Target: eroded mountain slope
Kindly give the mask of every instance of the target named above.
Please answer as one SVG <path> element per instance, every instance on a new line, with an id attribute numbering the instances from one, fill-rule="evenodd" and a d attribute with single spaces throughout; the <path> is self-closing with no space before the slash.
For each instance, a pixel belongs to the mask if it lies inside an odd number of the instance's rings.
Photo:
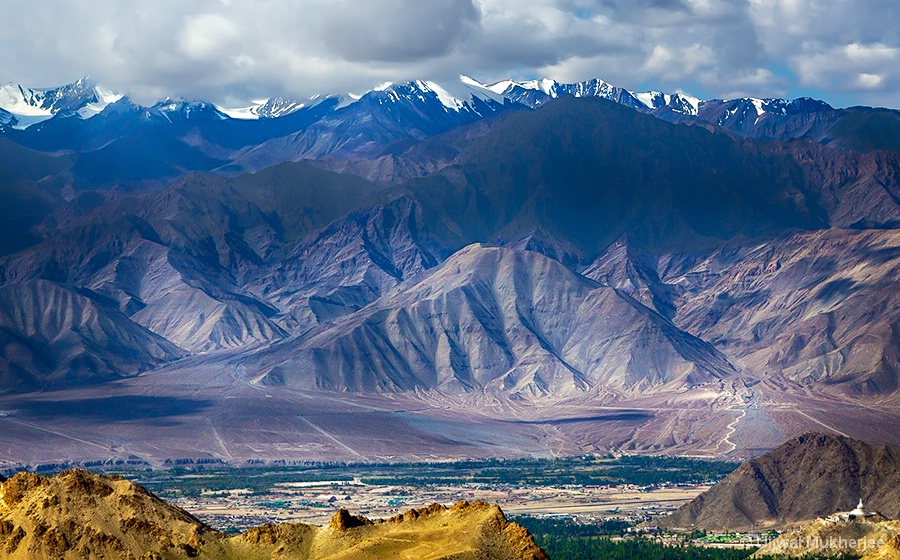
<path id="1" fill-rule="evenodd" d="M 552 259 L 535 252 L 474 245 L 461 250 L 434 269 L 412 279 L 360 311 L 335 321 L 295 340 L 289 340 L 242 363 L 250 371 L 261 371 L 260 383 L 297 387 L 361 391 L 402 391 L 431 388 L 454 392 L 478 390 L 531 397 L 544 396 L 559 397 L 595 389 L 602 394 L 637 391 L 669 385 L 676 388 L 735 373 L 727 360 L 706 343 L 675 328 L 667 320 L 623 294 L 579 276 Z"/>

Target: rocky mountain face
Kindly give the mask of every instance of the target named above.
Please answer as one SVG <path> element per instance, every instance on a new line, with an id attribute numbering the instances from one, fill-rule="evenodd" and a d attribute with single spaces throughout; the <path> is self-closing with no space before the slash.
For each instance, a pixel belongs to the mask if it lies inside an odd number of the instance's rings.
<path id="1" fill-rule="evenodd" d="M 389 519 L 372 521 L 339 509 L 327 526 L 320 528 L 303 525 L 268 525 L 250 530 L 241 535 L 203 547 L 199 551 L 199 559 L 226 560 L 251 557 L 308 560 L 323 558 L 370 558 L 376 560 L 403 557 L 424 557 L 437 559 L 548 560 L 546 553 L 536 545 L 528 531 L 519 525 L 508 521 L 498 507 L 481 502 L 471 503 L 460 502 L 450 507 L 436 504 L 419 510 L 414 509 Z M 161 558 L 183 558 L 177 554 L 163 554 Z"/>
<path id="2" fill-rule="evenodd" d="M 671 322 L 671 310 L 644 305 L 577 274 L 603 247 L 626 234 L 646 249 L 692 244 L 713 246 L 739 234 L 752 238 L 789 228 L 820 228 L 826 220 L 797 166 L 784 155 L 695 128 L 681 129 L 601 100 L 564 99 L 539 112 L 513 115 L 460 153 L 457 164 L 394 190 L 298 164 L 283 164 L 260 173 L 231 179 L 191 175 L 164 189 L 124 195 L 86 193 L 42 223 L 46 236 L 38 245 L 0 259 L 0 282 L 17 287 L 37 280 L 73 287 L 118 318 L 168 341 L 172 353 L 158 355 L 162 361 L 186 353 L 238 348 L 294 337 L 278 349 L 297 346 L 303 355 L 287 359 L 319 364 L 316 371 L 285 375 L 276 358 L 261 357 L 254 378 L 297 385 L 362 390 L 406 391 L 413 388 L 470 390 L 485 385 L 536 395 L 606 386 L 617 391 L 725 375 L 735 370 L 721 353 Z M 339 320 L 383 298 L 364 312 L 412 315 L 412 330 L 432 334 L 436 328 L 461 332 L 442 343 L 431 334 L 425 348 L 410 346 L 411 354 L 381 348 L 395 358 L 381 365 L 357 361 L 363 351 L 350 345 L 371 343 L 365 331 L 337 333 L 355 323 Z M 463 301 L 470 311 L 440 326 L 408 308 L 420 295 L 385 300 L 387 292 L 406 280 L 412 295 L 430 291 L 429 281 L 445 282 L 456 273 L 458 291 L 447 295 L 455 306 Z M 625 330 L 646 341 L 633 348 L 618 342 L 598 354 L 590 338 L 595 312 L 617 317 L 602 328 L 613 341 Z M 8 326 L 9 337 L 38 344 L 52 333 L 39 329 L 25 330 L 21 322 Z M 481 240 L 509 249 L 457 251 Z M 329 333 L 295 338 L 336 320 Z M 424 273 L 454 254 L 434 280 Z M 632 127 L 633 134 L 608 143 L 621 127 Z M 125 375 L 148 368 L 149 362 L 138 360 L 140 367 L 120 368 Z M 375 377 L 362 382 L 351 368 L 363 368 Z M 460 327 L 460 321 L 487 325 L 480 332 Z M 459 272 L 483 266 L 485 277 Z M 340 340 L 339 347 L 319 347 L 324 339 Z M 484 284 L 496 286 L 488 293 L 474 295 Z M 26 302 L 10 299 L 10 312 Z M 499 310 L 521 309 L 507 319 Z M 722 153 L 721 164 L 704 164 Z M 37 379 L 20 387 L 42 387 Z M 349 371 L 328 360 L 343 360 Z"/>
<path id="3" fill-rule="evenodd" d="M 504 85 L 549 96 L 533 110 L 476 83 L 452 94 L 434 83 L 385 86 L 356 100 L 324 99 L 276 118 L 232 119 L 213 105 L 170 102 L 142 109 L 120 99 L 93 117 L 55 117 L 0 137 L 0 190 L 9 197 L 0 229 L 0 393 L 62 389 L 144 375 L 186 358 L 257 389 L 289 393 L 321 391 L 460 402 L 476 395 L 509 403 L 634 406 L 653 418 L 664 410 L 720 413 L 722 436 L 702 448 L 721 453 L 767 446 L 819 423 L 839 432 L 865 428 L 816 416 L 819 404 L 788 417 L 791 406 L 827 397 L 844 409 L 871 414 L 876 427 L 894 421 L 900 375 L 897 336 L 900 305 L 894 287 L 900 256 L 900 155 L 890 149 L 893 112 L 853 122 L 833 137 L 828 126 L 799 122 L 835 111 L 809 101 L 724 104 L 702 119 L 714 106 L 662 94 L 630 94 L 599 82 L 569 89 L 550 83 Z M 660 450 L 672 438 L 637 442 L 617 432 L 604 446 Z M 756 134 L 765 125 L 791 121 L 791 133 Z M 747 129 L 727 120 L 755 113 L 760 122 Z M 687 446 L 696 431 L 685 426 L 678 437 Z M 682 424 L 660 420 L 650 431 Z M 646 108 L 628 107 L 626 93 Z"/>
<path id="4" fill-rule="evenodd" d="M 0 550 L 5 559 L 44 559 L 141 558 L 145 553 L 174 548 L 183 552 L 194 551 L 203 544 L 223 537 L 182 510 L 166 504 L 139 486 L 121 478 L 100 476 L 81 470 L 70 470 L 49 479 L 32 473 L 19 473 L 0 485 Z"/>
<path id="5" fill-rule="evenodd" d="M 847 437 L 815 433 L 808 433 L 789 441 L 768 453 L 745 463 L 709 490 L 659 522 L 665 526 L 673 527 L 736 531 L 788 525 L 851 510 L 861 498 L 869 510 L 881 512 L 886 518 L 895 519 L 900 515 L 900 448 L 872 445 Z"/>
<path id="6" fill-rule="evenodd" d="M 71 470 L 50 478 L 22 472 L 6 481 L 0 480 L 0 554 L 12 560 L 128 558 L 169 559 L 202 558 L 212 560 L 226 560 L 242 558 L 278 558 L 296 560 L 355 557 L 384 559 L 408 556 L 442 559 L 544 560 L 548 558 L 524 528 L 508 521 L 498 507 L 481 502 L 473 503 L 460 502 L 451 507 L 436 505 L 419 510 L 414 509 L 390 519 L 372 521 L 340 509 L 327 527 L 317 527 L 300 524 L 265 525 L 231 538 L 209 528 L 182 510 L 167 504 L 140 487 L 122 478 L 97 475 L 81 470 Z"/>
<path id="7" fill-rule="evenodd" d="M 896 536 L 887 541 L 885 546 L 877 550 L 866 555 L 867 560 L 895 560 L 900 558 L 900 537 Z"/>

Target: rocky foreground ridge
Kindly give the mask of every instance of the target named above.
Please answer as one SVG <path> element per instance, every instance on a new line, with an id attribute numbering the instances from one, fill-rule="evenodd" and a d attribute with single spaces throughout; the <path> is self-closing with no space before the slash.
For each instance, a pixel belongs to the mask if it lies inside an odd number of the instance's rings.
<path id="1" fill-rule="evenodd" d="M 524 527 L 506 520 L 499 507 L 482 502 L 460 502 L 450 507 L 436 504 L 420 510 L 414 509 L 390 519 L 372 521 L 340 509 L 326 527 L 317 527 L 301 524 L 265 525 L 231 538 L 207 526 L 186 512 L 164 502 L 141 487 L 123 478 L 98 475 L 82 470 L 71 470 L 49 478 L 30 473 L 20 473 L 5 481 L 0 476 L 0 557 L 11 559 L 124 559 L 173 560 L 199 558 L 212 560 L 273 558 L 305 560 L 320 559 L 443 558 L 452 559 L 543 560 L 548 558 Z"/>

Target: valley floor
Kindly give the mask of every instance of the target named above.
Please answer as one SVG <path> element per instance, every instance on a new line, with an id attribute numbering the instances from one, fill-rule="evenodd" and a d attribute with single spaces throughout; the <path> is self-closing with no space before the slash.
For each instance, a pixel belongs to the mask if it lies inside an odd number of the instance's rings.
<path id="1" fill-rule="evenodd" d="M 626 400 L 598 394 L 570 400 L 539 400 L 528 402 L 493 399 L 479 393 L 456 399 L 436 393 L 362 394 L 297 390 L 251 384 L 215 356 L 198 356 L 135 378 L 76 389 L 0 397 L 0 470 L 51 464 L 82 465 L 123 462 L 133 466 L 162 467 L 183 463 L 220 462 L 240 466 L 257 461 L 428 461 L 465 458 L 563 457 L 597 453 L 662 454 L 738 460 L 757 455 L 802 432 L 822 429 L 875 443 L 900 444 L 900 434 L 879 428 L 900 423 L 900 412 L 893 404 L 820 396 L 765 381 L 751 386 L 699 385 L 680 392 Z"/>
<path id="2" fill-rule="evenodd" d="M 286 522 L 325 525 L 338 508 L 346 508 L 370 518 L 387 518 L 412 508 L 422 508 L 434 503 L 454 503 L 461 500 L 496 503 L 509 515 L 577 517 L 590 520 L 616 518 L 639 522 L 667 513 L 688 502 L 710 487 L 705 485 L 688 485 L 649 489 L 631 485 L 602 487 L 515 485 L 442 485 L 426 486 L 366 485 L 354 482 L 337 486 L 329 484 L 296 488 L 285 485 L 274 489 L 270 495 L 256 496 L 242 494 L 239 489 L 217 495 L 212 493 L 196 498 L 172 500 L 174 504 L 188 511 L 209 525 L 223 529 L 243 529 L 269 522 Z"/>

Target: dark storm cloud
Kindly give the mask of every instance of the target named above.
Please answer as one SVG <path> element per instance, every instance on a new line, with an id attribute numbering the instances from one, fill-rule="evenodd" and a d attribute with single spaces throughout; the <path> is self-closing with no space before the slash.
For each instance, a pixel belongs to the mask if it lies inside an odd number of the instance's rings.
<path id="1" fill-rule="evenodd" d="M 145 101 L 169 95 L 197 96 L 215 100 L 367 90 L 379 82 L 417 78 L 452 79 L 462 72 L 483 80 L 544 75 L 567 81 L 599 77 L 622 86 L 694 91 L 716 96 L 789 94 L 792 89 L 813 89 L 852 96 L 860 102 L 900 105 L 900 30 L 896 0 L 868 0 L 864 5 L 846 0 L 203 0 L 122 3 L 116 0 L 6 0 L 4 7 L 5 28 L 0 40 L 0 81 L 15 81 L 34 86 L 55 85 L 87 75 Z"/>

